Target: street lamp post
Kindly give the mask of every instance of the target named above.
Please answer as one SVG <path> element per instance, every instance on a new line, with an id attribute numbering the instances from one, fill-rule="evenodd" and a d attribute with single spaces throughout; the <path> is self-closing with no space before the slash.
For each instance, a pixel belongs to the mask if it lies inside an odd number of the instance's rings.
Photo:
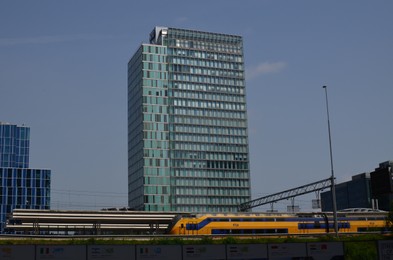
<path id="1" fill-rule="evenodd" d="M 336 236 L 338 236 L 338 231 L 337 212 L 336 196 L 335 187 L 335 183 L 334 170 L 333 163 L 332 146 L 331 137 L 330 124 L 329 113 L 328 100 L 327 87 L 323 86 L 324 90 L 325 88 L 326 106 L 327 116 L 328 128 L 329 144 L 330 154 L 331 174 L 331 191 L 332 195 L 333 211 L 334 228 Z"/>

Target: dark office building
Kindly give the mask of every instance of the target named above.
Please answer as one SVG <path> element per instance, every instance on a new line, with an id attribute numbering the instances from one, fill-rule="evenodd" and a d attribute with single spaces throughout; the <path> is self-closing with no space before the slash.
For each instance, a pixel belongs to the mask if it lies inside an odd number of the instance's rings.
<path id="1" fill-rule="evenodd" d="M 371 177 L 371 187 L 374 200 L 375 199 L 378 201 L 379 209 L 389 211 L 391 207 L 393 200 L 393 161 L 385 161 L 387 162 L 380 163 L 378 168 L 377 168 L 372 172 L 370 173 Z"/>
<path id="2" fill-rule="evenodd" d="M 337 208 L 338 210 L 350 208 L 371 208 L 372 206 L 371 198 L 370 179 L 370 173 L 363 173 L 353 176 L 352 175 L 352 180 L 347 182 L 341 183 L 336 185 L 336 194 Z M 332 198 L 331 191 L 321 193 L 322 211 L 333 211 L 332 202 Z"/>
<path id="3" fill-rule="evenodd" d="M 382 210 L 389 211 L 393 202 L 393 161 L 385 161 L 387 162 L 380 163 L 378 168 L 376 168 L 372 173 L 365 173 L 353 176 L 351 181 L 338 184 L 336 184 L 336 196 L 337 208 L 338 210 L 350 208 L 376 208 Z M 331 191 L 328 191 L 321 194 L 322 211 L 332 211 L 332 204 Z"/>

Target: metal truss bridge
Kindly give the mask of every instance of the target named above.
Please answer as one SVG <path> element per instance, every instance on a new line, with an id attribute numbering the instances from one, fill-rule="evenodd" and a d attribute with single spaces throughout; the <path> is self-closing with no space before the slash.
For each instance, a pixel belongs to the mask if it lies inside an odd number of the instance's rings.
<path id="1" fill-rule="evenodd" d="M 332 178 L 322 180 L 295 188 L 263 197 L 243 203 L 239 205 L 239 211 L 243 212 L 255 207 L 267 204 L 276 202 L 281 200 L 290 199 L 295 197 L 313 192 L 319 191 L 332 186 Z"/>

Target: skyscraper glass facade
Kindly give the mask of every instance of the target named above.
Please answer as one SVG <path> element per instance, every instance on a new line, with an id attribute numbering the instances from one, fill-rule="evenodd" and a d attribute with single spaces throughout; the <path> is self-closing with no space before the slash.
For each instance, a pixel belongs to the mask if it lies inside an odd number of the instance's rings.
<path id="1" fill-rule="evenodd" d="M 7 214 L 11 213 L 14 208 L 37 209 L 50 209 L 50 183 L 51 171 L 47 169 L 29 169 L 29 162 L 30 128 L 23 126 L 19 126 L 0 122 L 0 234 L 4 230 Z"/>
<path id="2" fill-rule="evenodd" d="M 50 209 L 50 179 L 51 171 L 43 169 L 12 168 L 0 168 L 0 231 L 4 229 L 7 214 L 11 213 L 13 209 L 17 208 L 30 209 Z"/>
<path id="3" fill-rule="evenodd" d="M 0 122 L 0 167 L 28 168 L 29 162 L 29 150 L 30 130 L 28 127 L 9 124 L 3 123 Z"/>
<path id="4" fill-rule="evenodd" d="M 150 44 L 143 44 L 132 57 L 128 65 L 128 129 L 129 151 L 129 207 L 145 210 L 167 210 L 197 212 L 235 212 L 239 204 L 250 200 L 250 184 L 246 104 L 242 37 L 238 36 L 162 27 L 156 27 L 150 35 Z"/>

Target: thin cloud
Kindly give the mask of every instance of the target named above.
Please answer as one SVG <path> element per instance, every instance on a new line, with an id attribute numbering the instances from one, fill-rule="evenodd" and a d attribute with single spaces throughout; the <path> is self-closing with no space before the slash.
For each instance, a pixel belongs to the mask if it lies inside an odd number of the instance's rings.
<path id="1" fill-rule="evenodd" d="M 263 62 L 254 67 L 248 68 L 246 72 L 246 75 L 248 79 L 252 79 L 260 76 L 266 74 L 276 73 L 281 71 L 287 67 L 287 63 L 285 62 Z"/>
<path id="2" fill-rule="evenodd" d="M 48 44 L 55 43 L 68 42 L 84 40 L 96 40 L 109 39 L 114 37 L 109 35 L 89 34 L 77 34 L 75 35 L 64 35 L 46 36 L 42 36 L 22 38 L 0 38 L 0 46 L 11 46 L 15 45 L 36 44 Z"/>

